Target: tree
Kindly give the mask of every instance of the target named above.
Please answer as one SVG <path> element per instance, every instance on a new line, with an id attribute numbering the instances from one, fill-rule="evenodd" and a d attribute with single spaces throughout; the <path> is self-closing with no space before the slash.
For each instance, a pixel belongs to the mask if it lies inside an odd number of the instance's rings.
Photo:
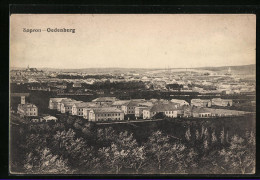
<path id="1" fill-rule="evenodd" d="M 171 150 L 170 149 L 169 162 L 169 166 L 165 168 L 166 171 L 164 172 L 173 173 L 191 173 L 196 166 L 197 168 L 197 164 L 195 160 L 197 155 L 193 148 L 190 149 L 186 147 L 186 146 L 179 142 L 177 142 L 173 144 Z"/>
<path id="2" fill-rule="evenodd" d="M 126 130 L 125 132 L 121 132 L 116 140 L 108 147 L 104 147 L 100 149 L 99 148 L 99 153 L 98 155 L 99 159 L 99 163 L 100 169 L 106 170 L 109 172 L 113 172 L 117 174 L 123 172 L 129 172 L 133 171 L 137 174 L 144 165 L 146 157 L 145 156 L 144 147 L 142 146 L 138 146 L 138 145 L 132 134 L 129 134 Z"/>
<path id="3" fill-rule="evenodd" d="M 55 132 L 57 131 L 61 131 L 65 130 L 65 126 L 64 123 L 56 123 L 53 125 L 53 129 L 51 129 Z"/>
<path id="4" fill-rule="evenodd" d="M 82 122 L 83 124 L 82 120 L 78 119 L 76 119 L 73 125 L 76 129 L 82 129 Z"/>
<path id="5" fill-rule="evenodd" d="M 162 169 L 167 167 L 167 163 L 169 163 L 169 158 L 171 146 L 169 142 L 169 136 L 167 136 L 163 135 L 161 131 L 156 131 L 150 136 L 147 143 L 146 144 L 147 158 L 150 160 L 148 169 L 152 170 L 153 172 L 153 168 L 155 168 L 154 171 L 159 173 L 164 171 L 164 169 Z"/>
<path id="6" fill-rule="evenodd" d="M 114 141 L 116 140 L 118 136 L 112 127 L 109 127 L 107 128 L 98 129 L 97 132 L 97 137 L 98 141 Z"/>
<path id="7" fill-rule="evenodd" d="M 220 133 L 220 140 L 223 145 L 225 142 L 225 136 L 224 127 Z"/>
<path id="8" fill-rule="evenodd" d="M 85 172 L 91 168 L 93 164 L 92 165 L 93 153 L 93 147 L 89 147 L 85 141 L 81 138 L 76 138 L 75 133 L 72 129 L 67 130 L 69 131 L 57 131 L 57 132 L 54 136 L 53 146 L 52 148 L 62 156 L 68 159 L 68 163 L 73 167 L 78 168 L 79 171 L 83 171 Z"/>
<path id="9" fill-rule="evenodd" d="M 86 122 L 88 123 L 84 123 L 84 125 L 82 127 L 82 133 L 86 135 L 86 136 L 83 137 L 86 138 L 89 140 L 93 140 L 95 141 L 97 136 L 96 132 L 96 128 L 94 123 L 92 122 Z"/>
<path id="10" fill-rule="evenodd" d="M 67 160 L 65 160 L 57 155 L 53 155 L 50 150 L 51 149 L 45 148 L 36 153 L 31 153 L 33 152 L 28 153 L 26 159 L 24 167 L 27 173 L 38 174 L 64 174 L 73 173 L 73 171 L 69 168 L 67 164 Z"/>
<path id="11" fill-rule="evenodd" d="M 191 140 L 191 136 L 190 127 L 186 130 L 185 137 L 187 141 L 190 141 Z"/>
<path id="12" fill-rule="evenodd" d="M 174 142 L 170 144 L 170 139 L 168 136 L 164 135 L 159 131 L 157 131 L 150 136 L 147 143 L 146 142 L 147 159 L 150 161 L 146 163 L 148 164 L 148 165 L 146 169 L 151 172 L 154 173 L 185 173 L 192 172 L 193 168 L 194 168 L 198 165 L 195 161 L 197 154 L 194 150 L 193 148 L 188 148 L 183 144 L 179 141 Z"/>
<path id="13" fill-rule="evenodd" d="M 50 135 L 31 134 L 26 136 L 26 141 L 24 145 L 26 150 L 35 151 L 42 149 L 46 147 L 47 147 L 47 143 L 49 136 Z M 37 149 L 38 148 L 40 149 Z"/>
<path id="14" fill-rule="evenodd" d="M 201 139 L 200 138 L 200 135 L 198 130 L 196 129 L 195 133 L 196 139 L 197 140 Z"/>
<path id="15" fill-rule="evenodd" d="M 73 117 L 69 116 L 67 116 L 67 124 L 71 125 L 74 124 L 75 121 Z"/>
<path id="16" fill-rule="evenodd" d="M 231 141 L 228 148 L 224 149 L 222 149 L 219 153 L 222 158 L 221 162 L 224 167 L 224 169 L 229 169 L 228 173 L 238 173 L 243 174 L 250 173 L 250 174 L 255 172 L 255 146 L 254 142 L 246 138 L 245 140 L 244 138 L 237 136 L 239 135 L 235 135 L 231 137 Z"/>
<path id="17" fill-rule="evenodd" d="M 208 140 L 206 138 L 203 142 L 204 148 L 204 150 L 208 150 L 209 146 Z"/>
<path id="18" fill-rule="evenodd" d="M 215 129 L 212 133 L 211 138 L 211 142 L 213 143 L 217 143 L 217 137 L 215 131 Z"/>
<path id="19" fill-rule="evenodd" d="M 59 150 L 60 150 L 64 149 L 66 145 L 72 141 L 73 141 L 73 140 L 75 136 L 75 132 L 71 129 L 67 130 L 69 131 L 57 131 L 57 132 L 54 136 L 54 140 L 53 142 L 55 147 L 59 148 Z"/>

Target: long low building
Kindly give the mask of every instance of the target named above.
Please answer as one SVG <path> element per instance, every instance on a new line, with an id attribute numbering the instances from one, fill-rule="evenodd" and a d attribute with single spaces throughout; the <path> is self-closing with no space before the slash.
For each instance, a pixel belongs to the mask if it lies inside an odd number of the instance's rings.
<path id="1" fill-rule="evenodd" d="M 215 116 L 219 117 L 226 116 L 239 116 L 244 115 L 250 112 L 240 111 L 234 110 L 222 109 L 206 108 L 205 109 L 210 112 L 213 117 Z"/>
<path id="2" fill-rule="evenodd" d="M 148 108 L 143 110 L 143 119 L 150 119 L 156 115 L 161 113 L 162 114 L 168 117 L 174 118 L 177 117 L 178 109 L 178 104 L 170 102 L 168 103 L 159 103 L 152 106 Z"/>
<path id="3" fill-rule="evenodd" d="M 116 101 L 118 99 L 115 97 L 101 97 L 97 98 L 91 101 L 93 102 L 101 104 L 104 103 L 112 103 Z"/>
<path id="4" fill-rule="evenodd" d="M 233 101 L 230 99 L 224 99 L 218 98 L 214 98 L 210 101 L 212 101 L 212 106 L 223 106 L 221 107 L 232 106 L 233 105 Z"/>
<path id="5" fill-rule="evenodd" d="M 211 107 L 212 104 L 210 99 L 192 99 L 191 102 L 191 106 L 204 107 Z"/>
<path id="6" fill-rule="evenodd" d="M 106 107 L 102 108 L 94 108 L 90 110 L 89 115 L 89 121 L 94 121 L 111 120 L 124 120 L 124 112 L 121 110 L 117 108 L 111 107 Z"/>
<path id="7" fill-rule="evenodd" d="M 184 117 L 200 117 L 204 118 L 211 117 L 216 117 L 233 116 L 238 116 L 246 114 L 248 112 L 242 111 L 233 110 L 223 109 L 207 108 L 203 107 L 199 107 L 191 106 L 193 107 L 186 106 L 188 107 L 184 107 Z"/>

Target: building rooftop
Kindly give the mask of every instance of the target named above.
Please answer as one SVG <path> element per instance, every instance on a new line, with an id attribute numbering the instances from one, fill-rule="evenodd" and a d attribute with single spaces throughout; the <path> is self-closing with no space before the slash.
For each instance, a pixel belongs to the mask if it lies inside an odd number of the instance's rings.
<path id="1" fill-rule="evenodd" d="M 130 102 L 130 100 L 119 100 L 112 103 L 113 106 L 118 106 L 126 104 Z"/>
<path id="2" fill-rule="evenodd" d="M 131 101 L 137 101 L 142 102 L 147 100 L 144 99 L 131 99 Z"/>
<path id="3" fill-rule="evenodd" d="M 50 98 L 51 101 L 54 102 L 60 102 L 64 99 L 64 100 L 68 98 Z"/>
<path id="4" fill-rule="evenodd" d="M 96 106 L 96 104 L 95 103 L 87 102 L 78 102 L 74 104 L 77 108 L 82 108 L 87 107 Z"/>
<path id="5" fill-rule="evenodd" d="M 194 108 L 196 107 L 192 108 L 192 112 L 195 113 L 211 113 L 207 108 L 199 107 Z"/>
<path id="6" fill-rule="evenodd" d="M 217 98 L 213 98 L 212 101 L 233 101 L 230 99 L 225 99 Z"/>
<path id="7" fill-rule="evenodd" d="M 148 101 L 146 102 L 139 103 L 139 108 L 141 106 L 142 107 L 146 107 L 153 106 L 154 103 Z"/>
<path id="8" fill-rule="evenodd" d="M 47 115 L 48 116 L 43 116 L 42 119 L 47 120 L 57 120 L 57 118 L 53 116 Z"/>
<path id="9" fill-rule="evenodd" d="M 62 99 L 60 103 L 71 102 L 72 101 L 76 101 L 68 98 L 65 99 Z"/>
<path id="10" fill-rule="evenodd" d="M 97 98 L 91 101 L 96 102 L 112 102 L 117 100 L 116 97 L 101 97 Z"/>
<path id="11" fill-rule="evenodd" d="M 18 106 L 21 108 L 36 108 L 37 106 L 33 104 L 29 103 L 25 103 L 27 104 L 19 104 Z"/>
<path id="12" fill-rule="evenodd" d="M 209 99 L 193 99 L 190 101 L 197 102 L 207 102 L 211 100 Z"/>
<path id="13" fill-rule="evenodd" d="M 107 112 L 112 113 L 123 113 L 123 111 L 117 108 L 111 107 L 103 107 L 101 108 L 95 108 L 92 110 L 96 113 L 107 113 L 105 112 L 109 113 Z"/>
<path id="14" fill-rule="evenodd" d="M 64 103 L 63 102 L 64 106 L 72 106 L 76 103 L 81 103 L 83 101 L 75 101 L 77 100 L 73 101 L 65 102 Z"/>
<path id="15" fill-rule="evenodd" d="M 123 105 L 128 106 L 139 106 L 137 105 L 141 102 L 135 101 L 131 101 Z"/>
<path id="16" fill-rule="evenodd" d="M 149 108 L 148 109 L 153 112 L 159 112 L 170 111 L 177 110 L 176 105 L 178 104 L 174 103 L 166 103 L 168 104 L 162 103 L 157 103 L 155 104 Z"/>
<path id="17" fill-rule="evenodd" d="M 179 99 L 172 99 L 171 102 L 179 103 L 183 103 L 183 102 L 187 103 L 187 101 Z"/>

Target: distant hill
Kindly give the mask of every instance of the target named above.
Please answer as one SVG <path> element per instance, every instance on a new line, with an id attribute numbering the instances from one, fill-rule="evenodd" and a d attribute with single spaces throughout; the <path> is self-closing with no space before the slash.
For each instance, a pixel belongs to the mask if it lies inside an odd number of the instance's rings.
<path id="1" fill-rule="evenodd" d="M 166 68 L 92 68 L 72 69 L 68 69 L 48 68 L 38 68 L 36 69 L 45 71 L 62 72 L 70 72 L 87 73 L 91 74 L 98 73 L 102 74 L 109 73 L 116 73 L 114 72 L 121 73 L 129 72 L 136 73 L 143 73 L 148 71 L 159 70 L 163 70 Z M 234 66 L 209 67 L 207 67 L 191 68 L 189 69 L 205 70 L 210 71 L 214 71 L 223 73 L 227 73 L 229 68 L 230 68 L 232 73 L 237 74 L 255 74 L 256 70 L 256 65 L 254 64 L 250 65 Z M 19 70 L 24 70 L 27 68 L 21 68 L 16 67 L 10 69 Z M 172 70 L 183 69 L 187 69 L 185 68 L 171 68 Z"/>
<path id="2" fill-rule="evenodd" d="M 40 70 L 47 71 L 64 72 L 70 72 L 87 73 L 91 73 L 89 74 L 96 73 L 104 74 L 107 73 L 116 73 L 114 72 L 121 73 L 129 72 L 136 73 L 140 73 L 152 70 L 154 69 L 137 68 L 92 68 L 74 69 L 63 69 L 45 68 L 39 68 Z M 156 70 L 155 68 L 154 70 Z"/>
<path id="3" fill-rule="evenodd" d="M 231 73 L 238 74 L 255 74 L 256 72 L 256 66 L 255 64 L 251 64 L 251 65 L 234 66 L 229 66 L 213 67 L 207 67 L 195 68 L 197 69 L 213 71 L 219 71 L 217 72 L 227 73 L 229 68 L 231 69 Z"/>

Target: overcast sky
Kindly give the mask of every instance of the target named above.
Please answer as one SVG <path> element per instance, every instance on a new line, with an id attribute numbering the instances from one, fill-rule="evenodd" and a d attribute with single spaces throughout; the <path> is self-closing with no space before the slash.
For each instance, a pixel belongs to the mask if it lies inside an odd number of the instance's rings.
<path id="1" fill-rule="evenodd" d="M 250 15 L 176 15 L 162 14 L 144 15 L 100 15 L 96 14 L 92 15 L 31 15 L 11 15 L 10 19 L 11 23 L 10 33 L 10 67 L 27 67 L 27 66 L 39 68 L 45 67 L 62 68 L 89 68 L 112 67 L 147 68 L 186 68 L 210 66 L 225 66 L 255 64 L 256 30 L 256 15 Z M 45 31 L 38 33 L 27 33 L 23 32 L 23 28 L 34 28 L 38 29 L 57 28 L 76 28 L 76 33 L 49 33 Z"/>

